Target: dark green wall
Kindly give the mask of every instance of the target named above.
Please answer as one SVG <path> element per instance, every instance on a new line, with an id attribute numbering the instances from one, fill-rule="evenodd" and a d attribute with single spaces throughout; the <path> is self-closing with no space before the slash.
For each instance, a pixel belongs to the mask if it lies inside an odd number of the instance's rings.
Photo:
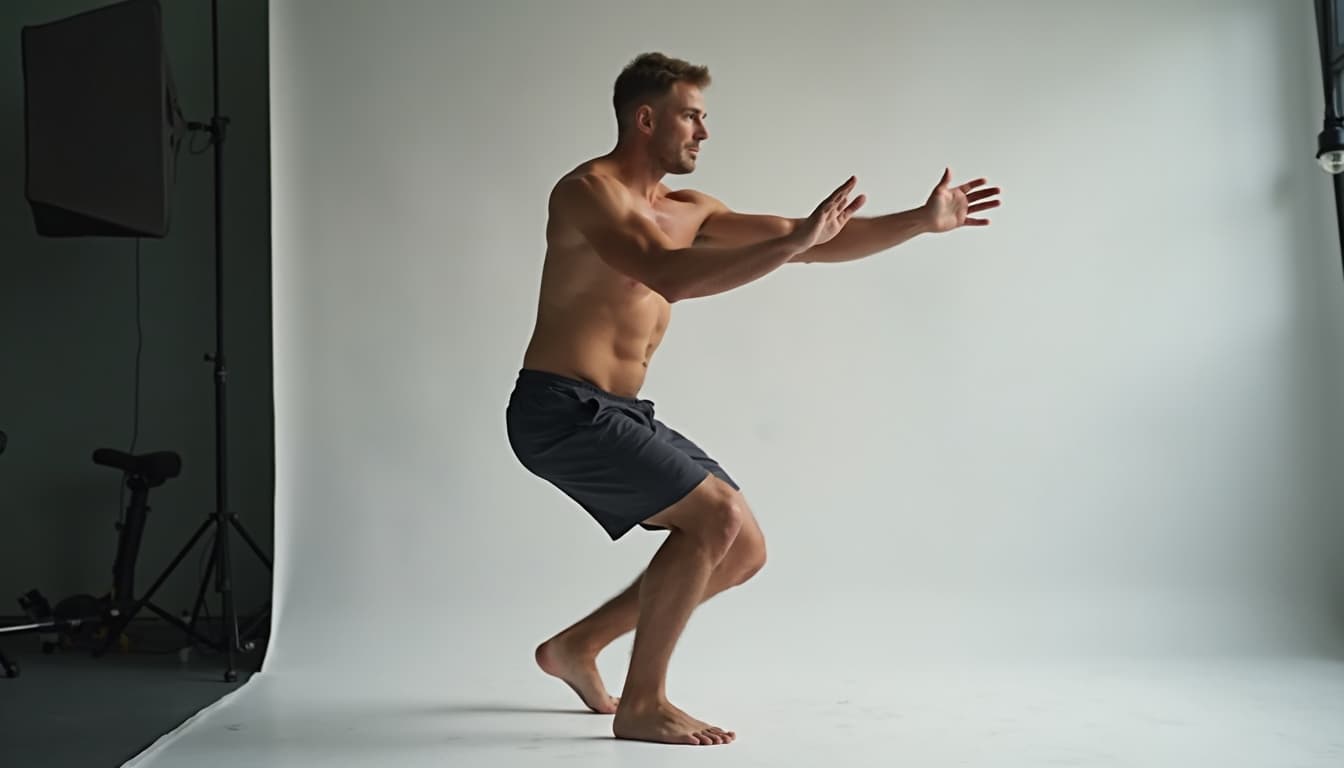
<path id="1" fill-rule="evenodd" d="M 20 614 L 16 596 L 34 587 L 55 601 L 76 593 L 105 594 L 110 587 L 121 483 L 119 472 L 92 464 L 93 449 L 132 447 L 136 355 L 136 240 L 111 238 L 60 240 L 37 237 L 24 196 L 23 101 L 20 30 L 104 5 L 86 0 L 9 0 L 0 6 L 0 429 L 8 433 L 9 443 L 0 464 L 0 617 Z M 137 452 L 172 450 L 183 455 L 183 475 L 150 492 L 152 510 L 138 567 L 139 592 L 148 587 L 214 507 L 214 379 L 204 354 L 214 349 L 214 273 L 211 153 L 192 155 L 184 148 L 179 158 L 172 228 L 168 238 L 140 240 L 140 312 L 143 337 Z M 221 1 L 221 112 L 232 120 L 226 148 L 224 211 L 230 504 L 268 554 L 273 550 L 273 448 L 270 269 L 267 6 L 264 0 Z M 210 0 L 163 0 L 166 46 L 186 118 L 208 122 L 211 109 Z M 270 597 L 270 574 L 235 536 L 236 584 L 240 610 L 250 610 Z M 156 596 L 156 602 L 173 613 L 191 606 L 207 550 L 202 542 Z M 19 639 L 9 639 L 4 647 L 22 650 Z"/>

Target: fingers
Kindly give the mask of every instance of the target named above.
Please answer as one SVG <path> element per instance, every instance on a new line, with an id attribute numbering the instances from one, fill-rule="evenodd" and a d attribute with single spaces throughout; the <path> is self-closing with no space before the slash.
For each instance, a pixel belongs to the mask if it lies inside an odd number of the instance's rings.
<path id="1" fill-rule="evenodd" d="M 950 167 L 945 167 L 944 173 L 937 185 L 938 188 L 946 188 L 949 186 L 951 179 L 951 174 Z"/>
<path id="2" fill-rule="evenodd" d="M 985 210 L 995 208 L 1001 205 L 1001 201 L 995 200 L 973 205 L 968 208 L 968 213 L 974 213 Z"/>
<path id="3" fill-rule="evenodd" d="M 993 187 L 991 188 L 968 194 L 967 197 L 968 202 L 973 202 L 1000 194 L 1001 190 L 997 187 Z M 982 179 L 979 183 L 983 183 Z M 965 189 L 965 185 L 963 185 L 963 189 Z"/>
<path id="4" fill-rule="evenodd" d="M 969 217 L 964 220 L 964 226 L 984 226 L 990 224 L 990 220 L 979 218 L 969 218 Z"/>
<path id="5" fill-rule="evenodd" d="M 845 198 L 840 199 L 833 210 L 836 222 L 842 228 L 854 214 L 863 206 L 866 201 L 866 194 L 859 194 L 853 201 L 849 201 Z"/>
<path id="6" fill-rule="evenodd" d="M 843 202 L 853 189 L 857 182 L 856 176 L 852 175 L 833 192 L 828 201 L 833 205 Z"/>
<path id="7" fill-rule="evenodd" d="M 814 214 L 818 221 L 844 215 L 844 211 L 853 206 L 848 197 L 857 183 L 857 177 L 852 175 L 833 191 L 817 208 Z"/>
<path id="8" fill-rule="evenodd" d="M 866 201 L 866 195 L 860 193 L 842 212 L 842 216 L 847 219 L 860 209 Z"/>
<path id="9" fill-rule="evenodd" d="M 826 216 L 843 208 L 847 203 L 848 194 L 852 191 L 857 181 L 856 176 L 850 176 L 847 180 L 821 201 L 814 212 L 814 216 Z"/>
<path id="10" fill-rule="evenodd" d="M 980 186 L 987 183 L 987 179 L 982 177 L 962 184 L 958 187 L 962 192 L 967 192 Z"/>

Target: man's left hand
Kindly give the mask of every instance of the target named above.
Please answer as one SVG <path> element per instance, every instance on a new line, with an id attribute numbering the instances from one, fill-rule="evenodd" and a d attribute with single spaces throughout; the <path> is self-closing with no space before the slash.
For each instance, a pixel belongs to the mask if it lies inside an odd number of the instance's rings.
<path id="1" fill-rule="evenodd" d="M 988 219 L 970 216 L 976 213 L 998 207 L 1001 202 L 996 196 L 1001 192 L 998 187 L 978 189 L 988 182 L 983 177 L 952 187 L 950 168 L 945 168 L 944 174 L 931 193 L 923 208 L 931 231 L 937 233 L 945 232 L 964 226 L 984 226 L 990 223 Z"/>

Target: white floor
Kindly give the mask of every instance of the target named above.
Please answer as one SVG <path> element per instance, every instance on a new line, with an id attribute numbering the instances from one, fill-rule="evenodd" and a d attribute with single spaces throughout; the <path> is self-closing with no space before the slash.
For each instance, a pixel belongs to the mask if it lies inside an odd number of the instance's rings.
<path id="1" fill-rule="evenodd" d="M 621 765 L 852 766 L 1102 767 L 1337 768 L 1344 765 L 1344 660 L 1294 658 L 1023 662 L 938 661 L 843 653 L 785 663 L 735 666 L 704 655 L 677 658 L 671 699 L 694 715 L 738 732 L 735 744 L 709 747 L 667 746 L 612 739 L 609 717 L 579 711 L 569 690 L 513 655 L 523 646 L 446 676 L 429 669 L 397 675 L 369 672 L 358 661 L 323 674 L 267 672 L 165 738 L 129 765 L 240 768 L 248 766 L 474 766 L 581 765 L 590 768 Z M 619 666 L 621 651 L 606 660 L 602 671 Z"/>

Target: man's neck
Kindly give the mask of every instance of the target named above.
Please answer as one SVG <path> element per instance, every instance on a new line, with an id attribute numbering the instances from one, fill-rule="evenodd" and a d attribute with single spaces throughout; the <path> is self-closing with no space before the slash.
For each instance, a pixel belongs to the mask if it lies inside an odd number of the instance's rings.
<path id="1" fill-rule="evenodd" d="M 615 165 L 617 174 L 624 184 L 633 192 L 651 204 L 660 198 L 661 180 L 665 173 L 645 149 L 623 142 L 619 142 L 607 156 Z"/>

